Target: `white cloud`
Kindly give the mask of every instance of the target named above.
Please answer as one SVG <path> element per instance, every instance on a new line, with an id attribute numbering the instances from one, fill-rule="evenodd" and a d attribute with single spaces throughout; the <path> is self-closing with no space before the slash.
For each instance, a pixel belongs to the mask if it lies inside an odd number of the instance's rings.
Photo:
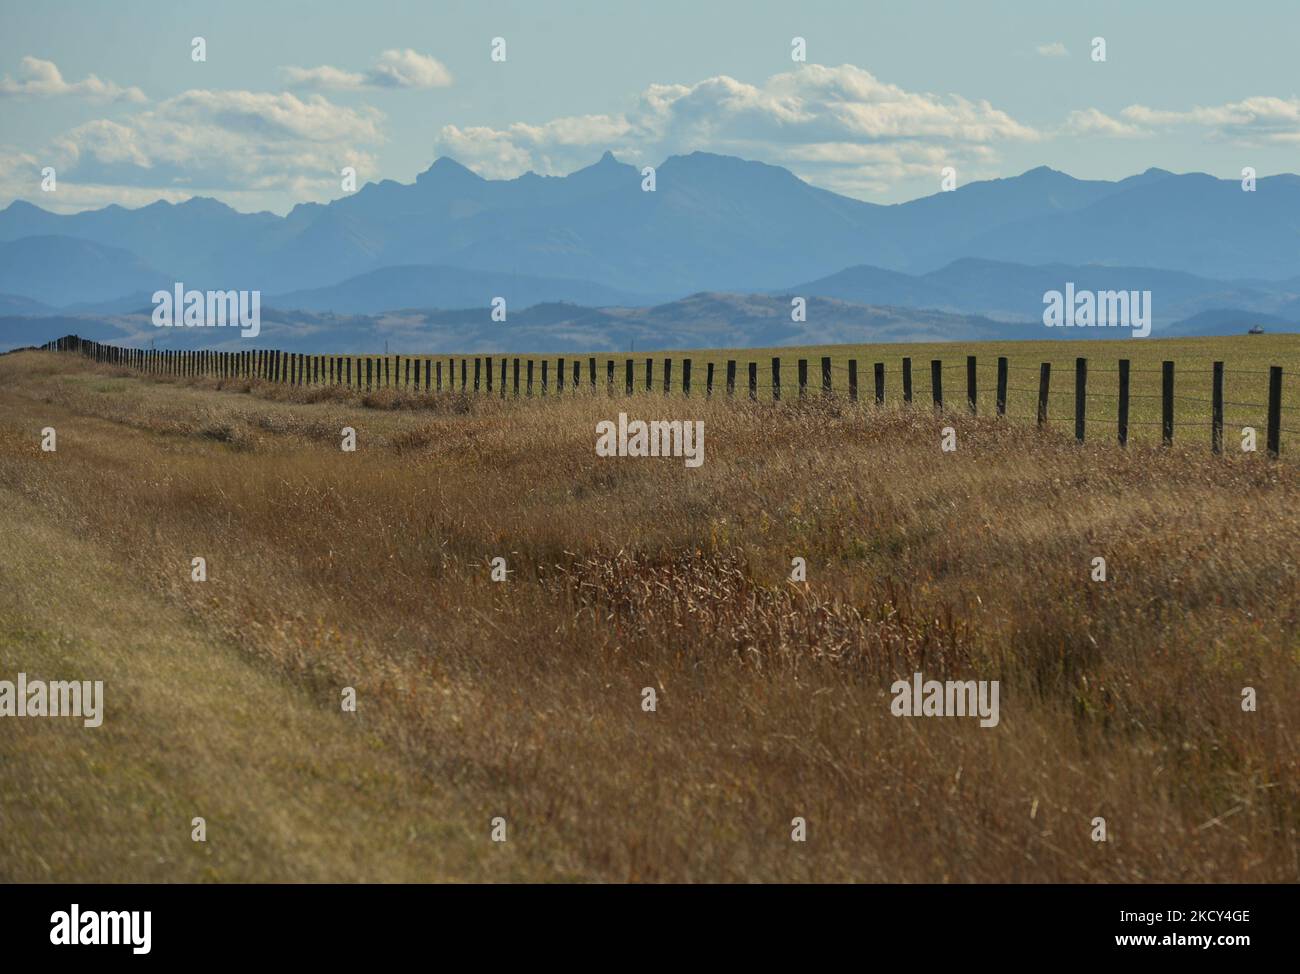
<path id="1" fill-rule="evenodd" d="M 1036 46 L 1035 50 L 1038 55 L 1045 57 L 1064 57 L 1068 56 L 1068 51 L 1062 42 L 1056 41 Z"/>
<path id="2" fill-rule="evenodd" d="M 55 165 L 59 174 L 59 204 L 66 204 L 65 187 L 86 196 L 88 187 L 118 187 L 121 202 L 149 195 L 170 199 L 211 194 L 230 200 L 285 194 L 296 200 L 321 199 L 338 196 L 341 168 L 351 165 L 363 173 L 376 173 L 377 162 L 369 147 L 383 141 L 382 114 L 373 108 L 346 108 L 315 94 L 302 99 L 291 93 L 189 90 L 144 111 L 117 120 L 99 119 L 82 124 L 50 142 L 41 164 Z M 13 177 L 5 185 L 16 196 L 30 196 L 29 178 Z"/>
<path id="3" fill-rule="evenodd" d="M 54 62 L 26 56 L 21 59 L 17 80 L 7 74 L 0 80 L 0 97 L 44 97 L 78 96 L 97 101 L 118 101 L 141 103 L 148 100 L 138 87 L 123 88 L 112 82 L 104 81 L 91 73 L 79 82 L 70 82 L 63 78 L 62 73 Z"/>
<path id="4" fill-rule="evenodd" d="M 1282 98 L 1270 96 L 1256 96 L 1239 101 L 1208 107 L 1197 106 L 1185 111 L 1163 111 L 1140 105 L 1132 105 L 1122 111 L 1121 115 L 1133 125 L 1154 128 L 1177 126 L 1193 126 L 1203 128 L 1210 139 L 1240 142 L 1247 145 L 1279 145 L 1286 146 L 1300 144 L 1300 98 Z"/>
<path id="5" fill-rule="evenodd" d="M 1143 126 L 1122 121 L 1093 108 L 1069 112 L 1064 129 L 1070 134 L 1081 136 L 1096 136 L 1118 138 L 1128 138 L 1139 137 L 1150 134 Z"/>
<path id="6" fill-rule="evenodd" d="M 595 151 L 609 148 L 624 158 L 657 162 L 666 155 L 701 150 L 740 155 L 790 167 L 804 176 L 815 170 L 817 183 L 846 192 L 878 191 L 905 177 L 935 175 L 937 167 L 995 161 L 997 143 L 1036 141 L 1041 134 L 985 101 L 909 91 L 883 82 L 859 67 L 810 65 L 754 85 L 721 75 L 691 85 L 655 84 L 643 90 L 627 113 L 562 117 L 536 124 L 518 122 L 504 128 L 444 126 L 439 135 L 438 148 L 488 177 L 509 177 L 530 169 L 546 174 L 563 173 L 593 161 Z"/>
<path id="7" fill-rule="evenodd" d="M 449 70 L 438 60 L 410 49 L 383 51 L 374 66 L 365 73 L 351 72 L 328 65 L 313 68 L 287 67 L 281 69 L 290 86 L 319 90 L 356 90 L 371 88 L 427 89 L 450 86 L 453 80 Z"/>

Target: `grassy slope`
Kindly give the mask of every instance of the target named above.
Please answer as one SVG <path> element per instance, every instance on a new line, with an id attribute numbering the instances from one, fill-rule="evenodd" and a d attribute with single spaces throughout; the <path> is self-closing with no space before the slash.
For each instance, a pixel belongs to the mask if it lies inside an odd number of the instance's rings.
<path id="1" fill-rule="evenodd" d="M 933 416 L 818 404 L 760 405 L 578 397 L 538 404 L 443 398 L 384 411 L 332 394 L 292 403 L 284 390 L 145 382 L 63 358 L 27 354 L 0 359 L 0 505 L 6 510 L 0 645 L 8 672 L 107 679 L 109 716 L 96 732 L 45 721 L 8 722 L 0 746 L 0 859 L 10 878 L 446 878 L 1020 880 L 1283 880 L 1297 875 L 1297 604 L 1300 492 L 1293 459 L 1092 446 L 958 415 L 959 453 L 942 457 Z M 888 683 L 918 667 L 930 675 L 1003 680 L 1002 726 L 989 732 L 962 721 L 903 721 L 888 716 Z M 675 461 L 596 460 L 593 423 L 618 411 L 706 419 L 708 461 L 696 472 Z M 504 849 L 485 841 L 491 815 L 509 817 L 513 837 Z M 189 816 L 207 813 L 212 839 L 205 850 L 189 843 Z M 486 559 L 502 554 L 514 573 L 504 586 L 487 582 Z M 782 582 L 792 554 L 809 558 L 809 585 Z M 362 715 L 337 714 L 339 686 L 359 688 Z M 1113 840 L 1101 847 L 1086 837 L 1094 814 L 1107 816 Z M 1236 703 L 1243 684 L 1259 688 L 1261 712 L 1245 716 Z M 211 581 L 188 582 L 189 557 L 208 556 Z M 59 428 L 58 455 L 35 450 L 43 425 Z M 1108 557 L 1111 582 L 1086 581 L 1092 555 Z M 358 428 L 360 453 L 337 451 L 340 426 Z M 809 818 L 809 844 L 788 842 L 791 816 Z M 659 714 L 640 712 L 641 687 L 660 688 Z"/>

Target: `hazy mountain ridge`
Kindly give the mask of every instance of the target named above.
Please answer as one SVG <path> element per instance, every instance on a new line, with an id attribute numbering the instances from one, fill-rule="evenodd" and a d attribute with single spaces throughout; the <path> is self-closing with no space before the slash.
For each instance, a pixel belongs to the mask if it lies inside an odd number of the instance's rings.
<path id="1" fill-rule="evenodd" d="M 440 158 L 408 185 L 384 180 L 325 204 L 300 204 L 286 216 L 240 213 L 212 199 L 196 198 L 181 204 L 156 203 L 132 211 L 116 206 L 70 215 L 53 214 L 19 201 L 0 212 L 0 242 L 51 236 L 80 239 L 130 252 L 144 264 L 212 287 L 258 289 L 268 295 L 329 287 L 387 266 L 440 265 L 538 278 L 565 278 L 638 295 L 680 296 L 702 290 L 769 291 L 786 282 L 816 280 L 857 264 L 921 276 L 967 256 L 1031 265 L 1053 262 L 1155 267 L 1215 278 L 1287 278 L 1300 271 L 1300 177 L 1285 175 L 1259 179 L 1256 193 L 1244 193 L 1236 181 L 1154 169 L 1119 181 L 1083 180 L 1044 167 L 885 207 L 813 187 L 779 166 L 699 152 L 667 159 L 656 171 L 656 192 L 641 192 L 641 171 L 606 154 L 595 164 L 559 178 L 529 173 L 511 180 L 486 180 L 450 159 Z"/>
<path id="2" fill-rule="evenodd" d="M 1209 279 L 1183 272 L 1144 267 L 1050 264 L 1030 266 L 978 258 L 964 258 L 920 276 L 865 266 L 847 268 L 827 277 L 779 290 L 788 295 L 816 295 L 854 302 L 934 309 L 1016 320 L 1041 320 L 1044 293 L 1074 283 L 1076 290 L 1151 290 L 1154 323 L 1166 326 L 1209 310 L 1228 308 L 1293 319 L 1300 304 L 1300 280 L 1270 281 L 1256 279 L 1234 280 Z"/>
<path id="3" fill-rule="evenodd" d="M 423 329 L 431 352 L 446 336 L 463 349 L 497 347 L 504 332 L 511 347 L 614 349 L 637 344 L 679 347 L 808 342 L 1002 337 L 1005 331 L 1041 338 L 1042 294 L 1071 282 L 1081 290 L 1151 290 L 1156 332 L 1242 331 L 1249 321 L 1277 330 L 1300 318 L 1300 176 L 1260 178 L 1256 193 L 1243 193 L 1237 181 L 1153 169 L 1118 181 L 1078 179 L 1045 167 L 886 207 L 814 187 L 780 167 L 708 153 L 669 157 L 656 171 L 656 192 L 641 192 L 642 172 L 606 153 L 593 165 L 559 178 L 528 173 L 511 180 L 484 179 L 452 159 L 440 158 L 408 185 L 385 179 L 325 204 L 302 203 L 285 216 L 241 212 L 208 198 L 59 215 L 19 201 L 0 212 L 0 307 L 27 334 L 40 314 L 110 323 L 138 342 L 215 341 L 212 332 L 138 332 L 153 293 L 181 281 L 189 288 L 261 290 L 265 333 L 306 342 L 325 332 L 348 348 L 373 350 L 385 334 Z M 790 297 L 808 298 L 809 322 L 790 322 Z M 489 322 L 490 302 L 506 297 L 509 325 Z"/>
<path id="4" fill-rule="evenodd" d="M 410 354 L 635 352 L 643 349 L 734 348 L 836 343 L 1114 338 L 1116 332 L 1105 329 L 1044 329 L 1039 322 L 1010 322 L 931 310 L 855 304 L 827 298 L 809 298 L 806 322 L 791 322 L 789 302 L 783 296 L 703 292 L 679 300 L 644 308 L 591 308 L 554 301 L 510 312 L 506 323 L 491 321 L 489 309 L 407 309 L 372 316 L 263 308 L 261 334 L 255 339 L 241 339 L 236 329 L 154 328 L 148 313 L 107 316 L 0 317 L 0 349 L 36 344 L 70 333 L 131 345 L 164 348 L 216 348 L 226 350 L 273 347 L 302 352 L 372 355 L 387 346 L 391 352 Z"/>

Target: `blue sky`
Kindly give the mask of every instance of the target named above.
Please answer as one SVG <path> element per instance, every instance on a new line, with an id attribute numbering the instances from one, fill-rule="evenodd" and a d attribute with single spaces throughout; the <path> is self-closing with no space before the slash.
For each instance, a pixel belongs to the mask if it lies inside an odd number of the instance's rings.
<path id="1" fill-rule="evenodd" d="M 874 202 L 893 202 L 935 192 L 944 166 L 954 166 L 962 183 L 1048 165 L 1080 177 L 1119 178 L 1153 166 L 1237 178 L 1247 164 L 1263 175 L 1299 169 L 1300 109 L 1294 63 L 1300 4 L 1254 4 L 987 2 L 982 3 L 750 2 L 393 2 L 119 2 L 6 4 L 0 10 L 0 207 L 19 197 L 57 211 L 212 195 L 240 209 L 285 211 L 295 203 L 341 195 L 339 169 L 355 165 L 360 183 L 385 178 L 408 181 L 444 153 L 489 177 L 510 177 L 527 170 L 560 175 L 594 162 L 607 147 L 629 163 L 656 164 L 669 155 L 701 148 L 784 165 L 814 184 Z M 51 164 L 59 173 L 56 193 L 40 192 L 41 168 Z M 791 38 L 806 38 L 807 62 L 791 61 Z M 194 36 L 206 39 L 207 61 L 190 59 Z M 489 58 L 493 37 L 506 40 L 506 62 Z M 1091 60 L 1092 40 L 1105 37 L 1106 62 Z"/>

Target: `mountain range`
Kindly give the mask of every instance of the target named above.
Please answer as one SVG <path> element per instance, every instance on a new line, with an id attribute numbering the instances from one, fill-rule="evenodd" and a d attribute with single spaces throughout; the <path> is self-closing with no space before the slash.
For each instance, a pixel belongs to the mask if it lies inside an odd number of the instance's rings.
<path id="1" fill-rule="evenodd" d="M 148 308 L 150 293 L 179 281 L 192 288 L 261 290 L 265 309 L 373 317 L 387 311 L 486 308 L 494 297 L 505 297 L 512 322 L 527 307 L 558 302 L 593 308 L 652 309 L 698 293 L 823 298 L 847 305 L 916 309 L 1014 322 L 1038 321 L 1044 292 L 1073 281 L 1078 288 L 1152 290 L 1157 330 L 1212 311 L 1224 322 L 1252 313 L 1283 324 L 1300 320 L 1300 179 L 1290 174 L 1259 178 L 1255 192 L 1243 192 L 1238 181 L 1154 169 L 1117 181 L 1079 179 L 1044 167 L 885 207 L 813 187 L 780 167 L 702 152 L 668 158 L 655 172 L 655 192 L 642 191 L 642 171 L 605 153 L 595 164 L 560 178 L 527 173 L 512 180 L 486 180 L 449 158 L 440 158 L 410 184 L 380 181 L 325 204 L 303 203 L 284 215 L 239 212 L 211 198 L 58 215 L 20 200 L 0 211 L 0 315 L 126 315 Z"/>

